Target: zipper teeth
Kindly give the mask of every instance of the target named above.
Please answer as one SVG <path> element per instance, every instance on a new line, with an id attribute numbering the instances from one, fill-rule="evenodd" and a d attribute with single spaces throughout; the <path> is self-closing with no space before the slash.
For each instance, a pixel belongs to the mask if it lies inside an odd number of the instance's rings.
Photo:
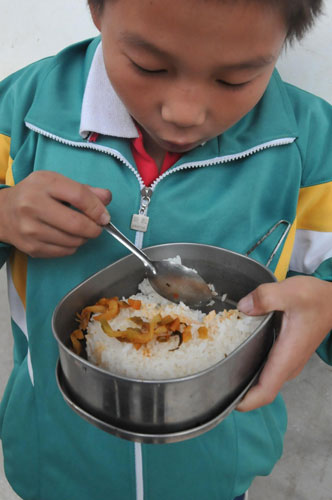
<path id="1" fill-rule="evenodd" d="M 158 183 L 163 179 L 172 173 L 183 170 L 191 168 L 198 168 L 204 166 L 212 166 L 217 164 L 228 163 L 232 161 L 238 160 L 252 155 L 256 153 L 270 148 L 275 147 L 281 146 L 293 143 L 296 138 L 294 137 L 287 137 L 267 142 L 257 146 L 249 149 L 240 153 L 219 157 L 209 160 L 203 160 L 198 162 L 194 162 L 186 163 L 167 171 L 159 177 L 152 183 L 150 187 L 152 191 L 153 191 Z"/>
<path id="2" fill-rule="evenodd" d="M 202 160 L 202 161 L 186 163 L 167 171 L 156 179 L 149 188 L 153 191 L 159 182 L 172 173 L 191 168 L 198 168 L 204 166 L 212 166 L 218 164 L 227 163 L 244 158 L 261 151 L 274 147 L 290 144 L 295 141 L 296 137 L 287 137 L 267 142 L 244 151 L 240 153 L 219 157 L 209 160 Z M 26 126 L 33 131 L 61 143 L 75 147 L 96 150 L 110 155 L 116 158 L 126 165 L 135 175 L 139 182 L 141 190 L 145 185 L 143 180 L 135 168 L 129 163 L 127 159 L 116 150 L 107 147 L 89 143 L 81 143 L 64 139 L 54 134 L 52 134 L 29 123 L 30 122 L 25 122 Z"/>
<path id="3" fill-rule="evenodd" d="M 37 127 L 27 122 L 24 124 L 31 130 L 57 142 L 77 148 L 88 149 L 99 151 L 107 154 L 116 158 L 128 167 L 135 175 L 139 182 L 141 190 L 145 186 L 143 180 L 135 168 L 129 163 L 127 159 L 116 150 L 105 146 L 101 146 L 93 143 L 82 143 L 68 140 L 46 131 Z"/>

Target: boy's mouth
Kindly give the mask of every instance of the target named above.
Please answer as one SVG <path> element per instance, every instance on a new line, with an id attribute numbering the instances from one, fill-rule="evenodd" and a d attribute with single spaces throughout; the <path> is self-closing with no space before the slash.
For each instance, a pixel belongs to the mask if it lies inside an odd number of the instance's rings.
<path id="1" fill-rule="evenodd" d="M 192 149 L 198 145 L 202 141 L 189 142 L 191 143 L 177 142 L 168 141 L 161 139 L 160 140 L 160 141 L 165 149 L 166 149 L 171 152 L 175 152 L 180 153 L 188 151 Z"/>

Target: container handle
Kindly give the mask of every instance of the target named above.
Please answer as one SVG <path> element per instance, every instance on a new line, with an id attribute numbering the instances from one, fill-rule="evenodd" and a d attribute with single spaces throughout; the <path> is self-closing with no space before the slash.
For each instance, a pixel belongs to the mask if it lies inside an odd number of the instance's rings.
<path id="1" fill-rule="evenodd" d="M 286 228 L 280 238 L 277 244 L 273 250 L 266 264 L 266 267 L 269 267 L 275 255 L 279 249 L 287 235 L 288 235 L 291 225 L 291 223 L 286 220 L 280 220 L 256 243 L 255 244 L 252 248 L 247 251 L 245 255 L 248 256 L 262 243 L 264 242 L 267 237 L 271 235 L 274 230 L 282 224 L 286 224 Z"/>

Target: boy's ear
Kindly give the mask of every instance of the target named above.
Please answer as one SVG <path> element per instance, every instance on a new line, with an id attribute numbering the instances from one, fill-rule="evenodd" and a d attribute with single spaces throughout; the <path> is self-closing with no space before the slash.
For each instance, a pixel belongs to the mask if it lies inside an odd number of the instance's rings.
<path id="1" fill-rule="evenodd" d="M 92 19 L 94 24 L 98 30 L 99 31 L 101 31 L 100 15 L 100 11 L 99 9 L 94 2 L 90 2 L 90 0 L 88 3 Z"/>

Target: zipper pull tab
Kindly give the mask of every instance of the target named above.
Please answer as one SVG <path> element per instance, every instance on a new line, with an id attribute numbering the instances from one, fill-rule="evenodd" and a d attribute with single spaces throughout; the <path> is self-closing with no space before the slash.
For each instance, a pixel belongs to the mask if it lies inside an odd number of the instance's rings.
<path id="1" fill-rule="evenodd" d="M 146 215 L 149 203 L 150 203 L 152 194 L 153 192 L 151 188 L 145 187 L 141 190 L 141 202 L 139 212 L 138 214 L 133 214 L 131 222 L 131 229 L 137 231 L 146 232 L 148 227 L 149 221 L 149 217 Z"/>

